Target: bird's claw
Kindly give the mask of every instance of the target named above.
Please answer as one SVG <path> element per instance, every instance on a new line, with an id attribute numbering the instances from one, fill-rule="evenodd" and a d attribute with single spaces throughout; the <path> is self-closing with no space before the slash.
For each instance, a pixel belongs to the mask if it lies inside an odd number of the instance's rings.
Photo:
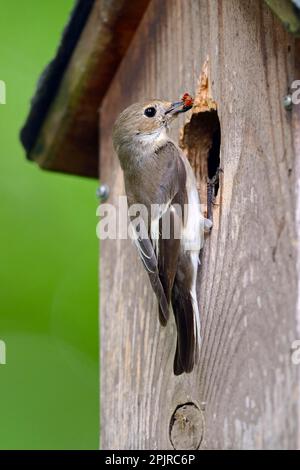
<path id="1" fill-rule="evenodd" d="M 214 198 L 215 200 L 215 187 L 219 182 L 219 175 L 222 171 L 223 174 L 223 169 L 219 167 L 216 172 L 214 176 L 210 179 L 211 178 L 207 178 L 207 219 L 211 221 L 212 221 L 212 206 L 215 205 Z"/>
<path id="2" fill-rule="evenodd" d="M 204 231 L 205 233 L 209 233 L 213 225 L 213 224 L 212 220 L 208 219 L 209 218 L 204 218 Z"/>

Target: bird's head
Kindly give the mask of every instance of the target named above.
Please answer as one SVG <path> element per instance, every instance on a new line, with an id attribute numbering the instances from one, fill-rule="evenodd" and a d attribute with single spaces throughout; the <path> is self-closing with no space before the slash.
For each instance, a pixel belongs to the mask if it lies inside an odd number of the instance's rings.
<path id="1" fill-rule="evenodd" d="M 161 100 L 153 100 L 142 103 L 137 103 L 133 104 L 124 110 L 119 116 L 115 123 L 113 130 L 113 141 L 115 150 L 119 153 L 119 151 L 131 151 L 131 149 L 143 146 L 146 148 L 149 146 L 160 146 L 166 139 L 166 131 L 169 125 L 179 114 L 188 110 L 192 107 L 192 103 L 183 98 L 181 101 L 173 102 L 169 102 Z"/>

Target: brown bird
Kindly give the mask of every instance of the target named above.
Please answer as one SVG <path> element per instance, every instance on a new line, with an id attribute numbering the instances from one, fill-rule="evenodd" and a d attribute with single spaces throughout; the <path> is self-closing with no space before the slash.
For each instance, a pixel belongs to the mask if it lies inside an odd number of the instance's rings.
<path id="1" fill-rule="evenodd" d="M 177 328 L 177 343 L 174 361 L 174 373 L 178 375 L 184 372 L 191 372 L 198 358 L 201 338 L 200 329 L 200 319 L 196 291 L 196 282 L 200 251 L 203 241 L 203 228 L 209 229 L 213 224 L 202 216 L 196 182 L 193 172 L 188 160 L 181 150 L 169 137 L 167 131 L 169 125 L 178 114 L 191 108 L 191 103 L 184 100 L 172 103 L 160 100 L 155 100 L 131 105 L 120 114 L 113 128 L 113 144 L 123 170 L 125 186 L 129 210 L 137 204 L 143 207 L 137 220 L 130 214 L 136 233 L 135 242 L 159 304 L 159 317 L 161 325 L 166 325 L 171 305 L 173 310 Z"/>

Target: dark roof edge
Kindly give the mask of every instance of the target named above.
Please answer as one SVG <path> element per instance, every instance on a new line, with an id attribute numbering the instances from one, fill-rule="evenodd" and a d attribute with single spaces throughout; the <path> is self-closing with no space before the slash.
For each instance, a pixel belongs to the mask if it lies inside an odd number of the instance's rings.
<path id="1" fill-rule="evenodd" d="M 66 69 L 93 7 L 95 0 L 77 0 L 68 22 L 63 32 L 61 41 L 55 57 L 47 66 L 43 72 L 38 82 L 36 91 L 32 99 L 30 110 L 23 128 L 20 133 L 20 138 L 28 157 L 30 152 L 33 148 L 49 109 L 59 87 Z"/>
<path id="2" fill-rule="evenodd" d="M 281 21 L 288 32 L 292 34 L 296 37 L 300 37 L 300 0 L 265 0 L 265 2 L 271 9 L 275 14 Z"/>

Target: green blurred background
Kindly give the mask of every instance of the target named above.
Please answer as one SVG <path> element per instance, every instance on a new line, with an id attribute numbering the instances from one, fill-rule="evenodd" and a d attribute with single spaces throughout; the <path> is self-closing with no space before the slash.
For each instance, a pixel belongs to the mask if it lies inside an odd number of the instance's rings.
<path id="1" fill-rule="evenodd" d="M 7 83 L 7 105 L 0 105 L 0 221 L 0 339 L 5 341 L 7 350 L 7 365 L 0 365 L 0 449 L 92 449 L 98 447 L 98 387 L 97 260 L 98 242 L 95 234 L 96 182 L 80 178 L 45 172 L 26 160 L 18 135 L 28 111 L 30 98 L 34 93 L 37 80 L 43 68 L 53 56 L 60 40 L 61 33 L 73 6 L 73 0 L 0 0 L 0 79 Z"/>

